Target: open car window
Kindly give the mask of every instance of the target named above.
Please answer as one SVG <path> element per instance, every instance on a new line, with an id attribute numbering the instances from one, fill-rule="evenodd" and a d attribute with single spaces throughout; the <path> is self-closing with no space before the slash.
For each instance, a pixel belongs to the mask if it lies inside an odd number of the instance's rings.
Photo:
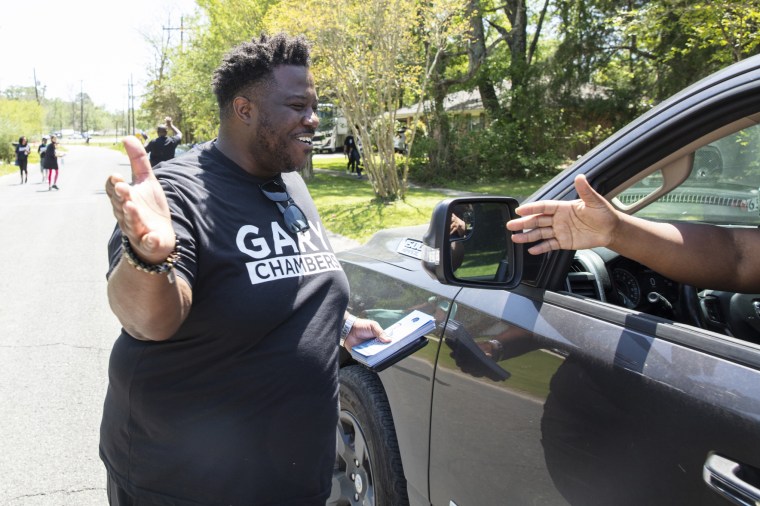
<path id="1" fill-rule="evenodd" d="M 645 219 L 674 222 L 698 222 L 727 227 L 758 227 L 760 223 L 760 126 L 756 118 L 746 118 L 726 126 L 665 157 L 659 162 L 621 185 L 607 195 L 613 205 L 622 211 Z M 760 294 L 743 294 L 713 290 L 709 287 L 693 287 L 675 282 L 643 265 L 605 248 L 576 251 L 562 291 L 598 300 L 639 312 L 698 327 L 760 345 L 760 321 L 757 316 L 760 305 Z M 721 261 L 716 244 L 716 262 Z"/>
<path id="2" fill-rule="evenodd" d="M 709 142 L 658 169 L 619 193 L 612 202 L 619 208 L 642 218 L 673 221 L 694 221 L 726 226 L 757 226 L 760 222 L 760 125 L 752 125 Z"/>

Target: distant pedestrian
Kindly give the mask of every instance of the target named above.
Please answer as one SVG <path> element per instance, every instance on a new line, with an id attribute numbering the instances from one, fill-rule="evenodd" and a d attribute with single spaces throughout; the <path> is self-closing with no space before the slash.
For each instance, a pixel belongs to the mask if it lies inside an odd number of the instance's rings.
<path id="1" fill-rule="evenodd" d="M 52 141 L 48 145 L 45 152 L 44 163 L 45 168 L 48 169 L 48 176 L 49 190 L 53 189 L 58 190 L 57 182 L 59 170 L 58 158 L 65 155 L 58 150 L 58 141 L 57 136 L 52 135 L 50 141 Z"/>
<path id="2" fill-rule="evenodd" d="M 358 172 L 359 177 L 361 177 L 361 169 L 359 168 L 361 156 L 357 143 L 355 140 L 354 136 L 349 134 L 344 141 L 344 153 L 348 156 L 347 172 L 352 173 Z"/>
<path id="3" fill-rule="evenodd" d="M 157 130 L 158 137 L 149 142 L 145 147 L 146 152 L 150 154 L 150 162 L 152 167 L 155 167 L 157 164 L 174 158 L 176 148 L 179 144 L 182 138 L 182 133 L 177 127 L 173 125 L 171 117 L 165 117 L 165 125 L 158 125 Z M 168 137 L 168 129 L 172 130 L 174 135 Z"/>
<path id="4" fill-rule="evenodd" d="M 407 150 L 406 145 L 406 127 L 401 127 L 397 132 L 394 138 L 394 153 L 406 154 Z"/>
<path id="5" fill-rule="evenodd" d="M 362 177 L 363 165 L 362 161 L 363 155 L 363 151 L 362 146 L 361 137 L 356 138 L 356 156 L 355 167 L 357 175 L 357 178 L 361 179 Z"/>
<path id="6" fill-rule="evenodd" d="M 42 137 L 42 141 L 38 147 L 38 153 L 40 158 L 41 181 L 43 184 L 46 179 L 47 174 L 47 170 L 44 166 L 44 162 L 45 154 L 47 146 L 47 137 Z"/>
<path id="7" fill-rule="evenodd" d="M 28 177 L 27 171 L 28 157 L 31 150 L 26 137 L 20 137 L 15 149 L 16 157 L 16 163 L 20 170 L 21 184 L 27 183 Z"/>

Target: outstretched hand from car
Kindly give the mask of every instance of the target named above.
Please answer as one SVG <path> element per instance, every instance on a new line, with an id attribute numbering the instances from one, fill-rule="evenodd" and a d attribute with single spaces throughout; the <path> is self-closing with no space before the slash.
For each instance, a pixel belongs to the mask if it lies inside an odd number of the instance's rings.
<path id="1" fill-rule="evenodd" d="M 507 229 L 517 232 L 524 231 L 512 235 L 512 240 L 516 243 L 540 242 L 528 249 L 529 253 L 536 255 L 559 249 L 574 250 L 610 245 L 613 241 L 620 218 L 611 204 L 593 189 L 583 175 L 575 177 L 575 187 L 580 199 L 572 201 L 537 201 L 518 207 L 515 212 L 523 217 L 508 221 Z"/>
<path id="2" fill-rule="evenodd" d="M 123 140 L 131 166 L 132 183 L 128 184 L 121 174 L 113 174 L 107 180 L 105 188 L 110 199 L 115 217 L 122 232 L 129 240 L 133 250 L 144 261 L 149 264 L 158 264 L 166 260 L 175 248 L 176 238 L 172 226 L 169 208 L 165 194 L 153 172 L 144 148 L 137 138 L 130 136 Z"/>

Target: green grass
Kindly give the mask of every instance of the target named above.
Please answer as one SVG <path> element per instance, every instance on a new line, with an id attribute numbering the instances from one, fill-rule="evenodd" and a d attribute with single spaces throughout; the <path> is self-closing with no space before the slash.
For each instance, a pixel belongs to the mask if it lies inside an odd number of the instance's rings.
<path id="1" fill-rule="evenodd" d="M 515 180 L 515 179 L 493 182 L 462 183 L 458 182 L 449 183 L 447 186 L 452 189 L 496 196 L 525 197 L 529 196 L 543 185 L 548 179 Z"/>
<path id="2" fill-rule="evenodd" d="M 364 242 L 380 229 L 424 224 L 429 221 L 434 206 L 448 196 L 437 191 L 420 189 L 409 189 L 406 200 L 387 203 L 376 199 L 370 183 L 365 179 L 359 180 L 352 178 L 317 172 L 313 180 L 308 182 L 308 186 L 324 224 L 331 231 L 359 241 Z"/>
<path id="3" fill-rule="evenodd" d="M 18 172 L 18 167 L 11 163 L 12 164 L 8 164 L 1 162 L 0 163 L 0 176 L 4 176 L 9 174 Z"/>
<path id="4" fill-rule="evenodd" d="M 543 185 L 549 179 L 529 179 L 515 180 L 513 179 L 500 181 L 480 182 L 469 183 L 456 181 L 447 183 L 445 188 L 461 191 L 482 194 L 518 197 L 525 197 L 531 194 Z M 314 168 L 345 171 L 346 167 L 346 159 L 342 157 L 314 157 Z M 417 182 L 413 183 L 423 186 Z"/>
<path id="5" fill-rule="evenodd" d="M 433 209 L 437 203 L 450 196 L 436 188 L 427 188 L 416 186 L 408 189 L 404 200 L 388 203 L 376 200 L 370 183 L 365 179 L 360 180 L 317 171 L 313 180 L 307 183 L 326 227 L 331 231 L 359 241 L 363 243 L 381 229 L 424 224 L 428 223 Z M 485 194 L 524 197 L 532 193 L 543 184 L 544 180 L 509 180 L 511 181 L 466 184 L 453 182 L 447 185 L 448 189 Z M 342 157 L 314 157 L 314 168 L 334 170 L 344 175 L 347 161 Z"/>
<path id="6" fill-rule="evenodd" d="M 19 173 L 19 168 L 13 162 L 9 163 L 0 162 L 0 176 L 3 176 L 14 173 Z M 39 169 L 39 154 L 33 150 L 29 155 L 28 160 L 27 171 L 31 171 L 31 169 L 35 168 Z"/>

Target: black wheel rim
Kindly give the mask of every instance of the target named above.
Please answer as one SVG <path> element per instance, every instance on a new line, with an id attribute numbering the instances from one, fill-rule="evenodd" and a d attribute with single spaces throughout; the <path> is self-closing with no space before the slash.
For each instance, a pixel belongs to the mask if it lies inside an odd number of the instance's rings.
<path id="1" fill-rule="evenodd" d="M 372 474 L 370 454 L 366 439 L 358 421 L 351 413 L 341 410 L 336 431 L 337 444 L 336 459 L 333 473 L 331 494 L 327 504 L 337 506 L 357 505 L 366 506 L 375 506 L 375 497 L 374 482 Z"/>

